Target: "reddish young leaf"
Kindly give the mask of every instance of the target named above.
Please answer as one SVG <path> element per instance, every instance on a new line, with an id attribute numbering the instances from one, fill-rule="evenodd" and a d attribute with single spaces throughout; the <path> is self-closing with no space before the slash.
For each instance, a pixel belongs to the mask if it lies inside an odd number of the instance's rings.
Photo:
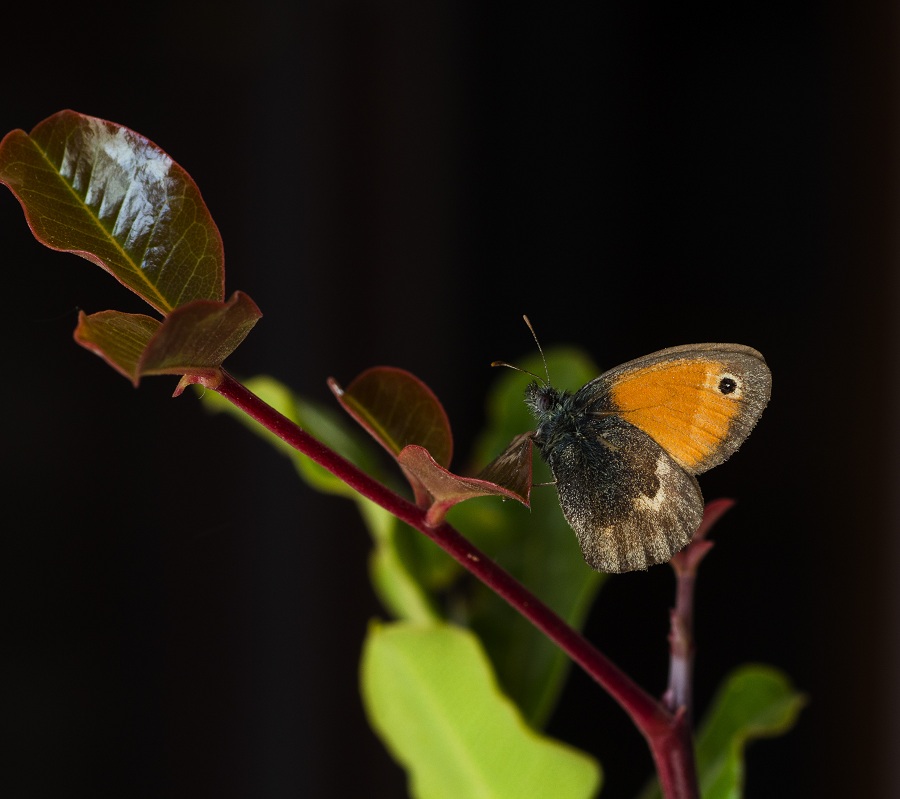
<path id="1" fill-rule="evenodd" d="M 524 497 L 526 506 L 529 504 L 530 492 L 533 485 L 533 474 L 532 470 L 533 462 L 533 432 L 528 432 L 517 435 L 500 455 L 485 467 L 477 476 L 478 480 L 490 482 L 502 487 L 519 496 Z"/>
<path id="2" fill-rule="evenodd" d="M 452 456 L 452 436 L 447 415 L 434 393 L 419 379 L 405 370 L 393 367 L 373 367 L 362 373 L 343 390 L 332 378 L 328 384 L 344 408 L 395 458 L 406 445 L 414 444 L 425 448 L 440 466 L 448 466 Z"/>
<path id="3" fill-rule="evenodd" d="M 365 371 L 352 381 L 345 391 L 331 377 L 327 383 L 345 410 L 396 459 L 407 445 L 418 445 L 427 450 L 438 464 L 445 467 L 449 465 L 452 455 L 452 436 L 448 419 L 442 405 L 429 387 L 408 371 L 394 367 L 374 367 Z M 413 473 L 404 468 L 404 472 L 413 490 L 417 505 L 424 508 L 431 505 L 432 499 L 428 490 Z"/>
<path id="4" fill-rule="evenodd" d="M 723 515 L 735 505 L 735 500 L 728 498 L 720 498 L 707 502 L 704 509 L 704 514 L 700 526 L 693 536 L 694 541 L 704 540 L 713 527 Z"/>
<path id="5" fill-rule="evenodd" d="M 452 454 L 452 437 L 446 413 L 433 392 L 420 380 L 405 370 L 392 367 L 375 367 L 364 372 L 344 390 L 331 378 L 329 384 L 341 404 L 364 428 L 396 458 L 414 491 L 417 505 L 429 508 L 428 519 L 430 524 L 438 524 L 451 506 L 474 496 L 494 495 L 514 499 L 528 506 L 532 479 L 532 438 L 530 433 L 517 436 L 501 455 L 476 477 L 465 477 L 451 473 L 447 468 Z"/>
<path id="6" fill-rule="evenodd" d="M 522 469 L 522 474 L 527 473 L 527 487 L 524 491 L 517 491 L 479 477 L 473 478 L 456 475 L 439 465 L 425 448 L 414 445 L 407 446 L 398 454 L 398 460 L 407 476 L 415 479 L 428 493 L 433 500 L 428 507 L 427 522 L 433 526 L 441 522 L 449 509 L 460 502 L 478 496 L 494 495 L 516 500 L 529 508 L 531 439 L 527 433 L 523 438 L 527 439 L 526 445 L 514 441 L 515 450 L 521 452 L 527 448 L 529 469 Z"/>
<path id="7" fill-rule="evenodd" d="M 194 300 L 224 300 L 224 255 L 220 236 L 195 183 L 186 172 L 155 144 L 121 125 L 65 110 L 39 123 L 29 134 L 15 129 L 0 142 L 0 181 L 11 189 L 23 207 L 29 227 L 40 242 L 53 249 L 75 253 L 100 266 L 163 314 Z"/>
<path id="8" fill-rule="evenodd" d="M 180 307 L 171 313 L 162 323 L 148 316 L 110 311 L 90 315 L 80 314 L 75 340 L 97 354 L 137 386 L 142 376 L 168 374 L 215 377 L 222 363 L 244 339 L 261 315 L 257 307 L 247 295 L 237 291 L 227 303 L 199 300 Z"/>
<path id="9" fill-rule="evenodd" d="M 674 555 L 669 563 L 678 577 L 696 574 L 698 566 L 705 556 L 713 546 L 713 542 L 706 537 L 721 517 L 734 506 L 735 500 L 728 498 L 719 498 L 706 503 L 702 520 L 690 543 L 683 549 Z"/>
<path id="10" fill-rule="evenodd" d="M 181 306 L 170 313 L 150 342 L 139 362 L 139 375 L 172 374 L 214 375 L 223 362 L 243 341 L 262 315 L 255 303 L 245 294 L 238 290 L 226 303 L 200 300 Z"/>
<path id="11" fill-rule="evenodd" d="M 129 314 L 111 310 L 88 315 L 83 312 L 79 312 L 79 319 L 74 335 L 76 342 L 101 357 L 111 366 L 136 385 L 138 380 L 138 362 L 151 339 L 161 325 L 160 320 L 141 314 Z"/>

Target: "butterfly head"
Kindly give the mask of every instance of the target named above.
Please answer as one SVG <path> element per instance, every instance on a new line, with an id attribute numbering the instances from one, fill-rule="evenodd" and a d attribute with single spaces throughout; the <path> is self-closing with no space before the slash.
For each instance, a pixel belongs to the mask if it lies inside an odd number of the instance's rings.
<path id="1" fill-rule="evenodd" d="M 555 415 L 559 410 L 565 398 L 565 392 L 561 392 L 546 383 L 541 383 L 533 381 L 526 387 L 524 396 L 525 402 L 538 422 L 544 421 L 547 417 Z"/>

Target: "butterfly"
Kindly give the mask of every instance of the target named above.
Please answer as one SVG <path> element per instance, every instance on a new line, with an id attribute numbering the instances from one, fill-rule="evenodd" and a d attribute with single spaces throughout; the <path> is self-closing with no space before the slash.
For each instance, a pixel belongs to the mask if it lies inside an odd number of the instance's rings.
<path id="1" fill-rule="evenodd" d="M 553 474 L 563 514 L 575 532 L 587 563 L 598 571 L 615 573 L 637 570 L 667 561 L 690 541 L 702 520 L 704 501 L 696 476 L 727 460 L 747 438 L 771 398 L 771 373 L 761 354 L 747 345 L 710 343 L 667 348 L 608 370 L 573 393 L 558 390 L 539 378 L 525 389 L 525 401 L 538 421 L 532 439 Z"/>

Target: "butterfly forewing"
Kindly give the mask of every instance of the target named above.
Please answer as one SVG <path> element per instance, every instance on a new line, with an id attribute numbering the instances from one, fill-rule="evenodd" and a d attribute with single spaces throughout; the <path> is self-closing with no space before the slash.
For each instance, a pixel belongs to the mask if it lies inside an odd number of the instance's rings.
<path id="1" fill-rule="evenodd" d="M 622 365 L 602 375 L 579 392 L 591 392 L 598 400 L 592 407 L 593 412 L 615 413 L 645 432 L 666 450 L 679 465 L 696 475 L 721 463 L 734 453 L 752 429 L 769 399 L 771 376 L 762 356 L 751 348 L 738 345 L 693 345 L 668 349 Z"/>

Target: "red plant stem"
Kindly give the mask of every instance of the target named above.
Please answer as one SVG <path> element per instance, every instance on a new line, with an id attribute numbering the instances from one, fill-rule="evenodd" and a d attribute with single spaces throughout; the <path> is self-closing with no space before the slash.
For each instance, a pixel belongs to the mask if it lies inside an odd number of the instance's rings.
<path id="1" fill-rule="evenodd" d="M 692 714 L 692 696 L 694 647 L 693 626 L 693 601 L 696 572 L 681 573 L 677 571 L 676 588 L 676 604 L 670 615 L 670 663 L 668 688 L 664 696 L 665 703 L 673 712 L 682 708 L 686 719 L 690 722 Z"/>
<path id="2" fill-rule="evenodd" d="M 433 528 L 426 524 L 426 511 L 394 493 L 325 446 L 261 400 L 223 370 L 221 381 L 199 381 L 220 394 L 287 443 L 331 472 L 361 494 L 430 538 L 475 576 L 498 594 L 560 647 L 618 702 L 632 719 L 649 744 L 664 795 L 668 799 L 699 799 L 690 730 L 682 714 L 673 714 L 635 683 L 579 633 L 497 564 L 479 551 L 446 522 Z"/>
<path id="3" fill-rule="evenodd" d="M 694 600 L 696 580 L 699 566 L 714 544 L 706 538 L 708 533 L 722 515 L 734 505 L 734 500 L 722 498 L 709 502 L 705 508 L 702 522 L 688 546 L 673 557 L 670 562 L 676 577 L 676 588 L 675 605 L 670 614 L 670 664 L 668 685 L 663 701 L 670 712 L 683 714 L 689 726 L 692 722 L 693 686 L 693 669 L 695 649 L 694 634 Z"/>

